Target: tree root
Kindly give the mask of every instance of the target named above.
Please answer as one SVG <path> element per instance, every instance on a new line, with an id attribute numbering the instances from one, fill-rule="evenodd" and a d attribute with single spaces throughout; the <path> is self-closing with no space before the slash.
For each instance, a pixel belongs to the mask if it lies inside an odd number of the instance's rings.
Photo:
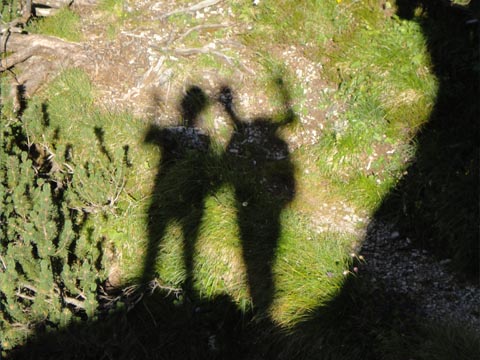
<path id="1" fill-rule="evenodd" d="M 15 75 L 13 80 L 11 96 L 13 97 L 16 111 L 20 108 L 22 97 L 31 97 L 49 77 L 56 76 L 63 68 L 70 67 L 77 67 L 85 64 L 89 61 L 82 51 L 81 45 L 65 41 L 55 37 L 31 34 L 29 35 L 14 33 L 10 33 L 6 39 L 3 52 L 10 55 L 2 58 L 0 62 L 0 73 L 9 70 L 13 73 L 12 69 L 18 70 L 19 75 Z M 19 92 L 20 88 L 22 93 Z"/>

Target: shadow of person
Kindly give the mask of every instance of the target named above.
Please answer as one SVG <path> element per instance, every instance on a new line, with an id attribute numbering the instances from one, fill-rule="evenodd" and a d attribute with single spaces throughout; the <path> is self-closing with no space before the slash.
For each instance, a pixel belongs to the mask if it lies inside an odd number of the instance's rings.
<path id="1" fill-rule="evenodd" d="M 224 86 L 220 91 L 219 100 L 223 106 L 234 126 L 234 130 L 226 149 L 225 158 L 231 172 L 231 181 L 235 192 L 237 216 L 243 250 L 243 259 L 246 266 L 248 286 L 254 307 L 260 316 L 265 315 L 271 304 L 274 293 L 274 283 L 272 271 L 272 266 L 281 230 L 280 217 L 282 211 L 288 203 L 292 201 L 295 191 L 294 166 L 290 159 L 288 145 L 277 133 L 280 128 L 293 122 L 295 118 L 289 103 L 288 95 L 282 80 L 278 80 L 278 85 L 284 101 L 285 112 L 271 118 L 257 118 L 250 120 L 241 119 L 235 109 L 232 91 L 229 87 Z"/>
<path id="2" fill-rule="evenodd" d="M 375 219 L 386 222 L 395 222 L 401 232 L 413 240 L 413 245 L 428 249 L 441 258 L 450 259 L 452 267 L 473 279 L 478 279 L 479 269 L 479 196 L 479 151 L 480 85 L 479 68 L 480 2 L 471 1 L 468 5 L 459 5 L 449 1 L 415 0 L 398 0 L 397 5 L 397 15 L 402 19 L 416 22 L 421 26 L 427 45 L 433 72 L 438 80 L 438 88 L 435 101 L 428 120 L 422 127 L 415 140 L 416 149 L 415 160 L 408 168 L 403 178 L 384 200 L 375 215 Z"/>
<path id="3" fill-rule="evenodd" d="M 183 240 L 183 261 L 186 273 L 185 278 L 184 289 L 188 292 L 192 290 L 193 252 L 204 210 L 204 201 L 208 192 L 212 191 L 213 181 L 205 165 L 211 155 L 209 136 L 197 126 L 201 118 L 201 114 L 209 104 L 207 96 L 198 86 L 192 86 L 187 90 L 180 104 L 183 125 L 164 128 L 152 124 L 146 135 L 145 141 L 161 147 L 161 159 L 156 177 L 150 205 L 148 212 L 148 244 L 142 272 L 142 281 L 144 285 L 156 276 L 155 268 L 161 245 L 166 233 L 167 227 L 172 223 L 176 223 L 181 229 Z"/>

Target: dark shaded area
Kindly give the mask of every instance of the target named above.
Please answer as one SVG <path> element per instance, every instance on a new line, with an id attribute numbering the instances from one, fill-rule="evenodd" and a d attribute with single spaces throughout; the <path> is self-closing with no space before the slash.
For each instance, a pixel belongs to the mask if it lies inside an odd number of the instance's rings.
<path id="1" fill-rule="evenodd" d="M 110 163 L 114 161 L 110 153 L 106 147 L 105 142 L 104 135 L 105 137 L 105 132 L 103 128 L 97 126 L 95 127 L 94 128 L 94 133 L 99 143 L 99 147 L 102 154 L 106 156 Z"/>
<path id="2" fill-rule="evenodd" d="M 398 4 L 398 13 L 401 18 L 418 20 L 422 26 L 430 53 L 434 71 L 439 83 L 438 96 L 429 120 L 415 139 L 418 149 L 413 163 L 408 169 L 408 173 L 385 200 L 374 218 L 396 223 L 403 234 L 410 237 L 418 245 L 434 251 L 438 256 L 451 259 L 455 269 L 468 276 L 477 277 L 479 273 L 479 187 L 479 153 L 480 92 L 479 23 L 479 3 L 473 0 L 469 7 L 460 7 L 436 0 L 420 0 L 416 1 L 400 0 Z"/>
<path id="3" fill-rule="evenodd" d="M 287 143 L 278 135 L 278 130 L 294 122 L 295 117 L 290 105 L 288 93 L 281 79 L 278 79 L 278 89 L 282 96 L 285 111 L 272 118 L 256 118 L 251 120 L 241 119 L 236 112 L 234 102 L 232 90 L 228 87 L 222 87 L 219 98 L 234 126 L 234 131 L 226 149 L 225 159 L 232 174 L 228 177 L 234 188 L 236 201 L 237 215 L 241 238 L 243 259 L 247 270 L 247 279 L 253 303 L 256 309 L 263 314 L 267 312 L 273 299 L 274 289 L 272 266 L 281 229 L 280 216 L 282 211 L 295 195 L 294 165 L 291 161 Z"/>
<path id="4" fill-rule="evenodd" d="M 293 198 L 295 186 L 293 168 L 283 142 L 275 133 L 280 127 L 294 120 L 288 105 L 288 96 L 284 95 L 286 111 L 278 124 L 267 118 L 247 122 L 237 116 L 231 88 L 223 87 L 219 97 L 236 128 L 225 155 L 219 157 L 211 151 L 208 137 L 201 141 L 200 151 L 195 147 L 185 150 L 182 142 L 169 130 L 155 126 L 149 129 L 146 140 L 162 148 L 162 157 L 149 211 L 149 246 L 144 267 L 144 283 L 155 275 L 155 265 L 167 222 L 177 220 L 183 231 L 187 282 L 191 282 L 193 264 L 192 249 L 198 235 L 198 223 L 202 216 L 205 196 L 225 180 L 233 184 L 237 201 L 237 212 L 249 284 L 256 309 L 248 313 L 240 312 L 229 298 L 221 296 L 206 302 L 196 299 L 188 284 L 180 294 L 158 291 L 142 300 L 130 311 L 119 310 L 94 322 L 74 324 L 58 332 L 41 335 L 11 355 L 12 359 L 337 359 L 437 359 L 428 344 L 429 337 L 415 317 L 414 304 L 369 282 L 368 278 L 349 278 L 333 299 L 317 308 L 302 322 L 290 329 L 278 328 L 266 317 L 255 317 L 267 309 L 272 300 L 271 262 L 280 230 L 278 218 L 285 205 Z M 478 11 L 478 5 L 460 9 L 435 1 L 403 1 L 398 2 L 399 17 L 411 19 L 418 7 L 423 9 L 417 18 L 423 26 L 440 86 L 436 105 L 430 119 L 418 136 L 418 152 L 415 160 L 398 186 L 385 200 L 375 216 L 376 220 L 394 222 L 419 245 L 431 248 L 440 256 L 453 257 L 455 267 L 471 275 L 478 274 L 478 168 L 479 73 L 478 44 L 478 22 L 469 23 L 472 11 Z M 180 133 L 191 132 L 207 103 L 201 90 L 193 88 L 181 102 L 184 125 Z M 226 161 L 233 172 L 212 179 L 208 169 L 218 161 Z M 257 184 L 265 174 L 268 182 L 260 187 L 251 187 L 248 178 Z M 257 142 L 247 143 L 244 138 L 260 133 Z M 454 358 L 464 359 L 464 348 L 459 347 Z M 176 168 L 180 160 L 190 167 Z M 457 341 L 452 337 L 446 337 L 444 341 Z M 273 155 L 277 161 L 267 161 Z"/>
<path id="5" fill-rule="evenodd" d="M 16 100 L 19 105 L 19 107 L 17 110 L 17 114 L 20 119 L 25 110 L 27 105 L 26 94 L 26 89 L 25 85 L 21 84 L 17 85 L 16 86 L 16 91 L 15 93 L 17 98 Z"/>
<path id="6" fill-rule="evenodd" d="M 50 118 L 48 110 L 48 105 L 47 103 L 43 103 L 41 104 L 42 120 L 42 125 L 44 128 L 48 128 L 50 125 Z"/>
<path id="7" fill-rule="evenodd" d="M 195 243 L 198 237 L 200 225 L 204 214 L 204 202 L 207 195 L 215 190 L 219 174 L 211 174 L 208 164 L 217 161 L 210 149 L 210 138 L 198 127 L 201 114 L 208 106 L 207 95 L 198 87 L 194 86 L 188 89 L 180 104 L 183 126 L 164 128 L 153 126 L 148 130 L 145 141 L 161 147 L 161 160 L 152 193 L 151 205 L 148 211 L 148 245 L 143 269 L 141 282 L 145 283 L 156 277 L 155 268 L 159 251 L 166 232 L 167 226 L 175 220 L 181 227 L 183 242 L 183 259 L 186 275 L 184 287 L 188 294 L 192 297 L 193 265 L 193 255 Z"/>

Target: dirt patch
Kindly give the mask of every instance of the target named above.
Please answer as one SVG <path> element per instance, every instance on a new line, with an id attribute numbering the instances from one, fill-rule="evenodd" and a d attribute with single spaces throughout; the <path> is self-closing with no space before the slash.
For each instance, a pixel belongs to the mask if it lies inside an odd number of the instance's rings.
<path id="1" fill-rule="evenodd" d="M 228 84 L 234 89 L 238 102 L 238 113 L 245 118 L 275 115 L 278 105 L 271 97 L 262 78 L 265 71 L 256 53 L 243 43 L 243 35 L 249 31 L 248 25 L 236 18 L 232 8 L 221 2 L 194 12 L 182 12 L 163 19 L 164 14 L 180 9 L 178 5 L 168 1 L 154 2 L 142 1 L 129 3 L 123 10 L 123 19 L 116 19 L 113 25 L 106 26 L 105 14 L 92 8 L 82 10 L 82 31 L 85 35 L 84 48 L 90 61 L 86 69 L 99 91 L 98 102 L 109 108 L 129 110 L 142 117 L 155 118 L 163 124 L 178 121 L 176 101 L 188 84 L 196 83 L 214 100 L 220 84 Z M 320 108 L 323 100 L 337 90 L 322 77 L 322 64 L 311 61 L 304 54 L 305 49 L 300 46 L 264 49 L 276 62 L 283 63 L 293 79 L 294 93 L 293 104 L 299 118 L 300 127 L 295 133 L 287 134 L 291 150 L 307 144 L 319 142 L 326 119 L 339 113 L 337 108 Z M 212 107 L 214 128 L 219 129 L 226 125 L 224 116 L 218 108 Z"/>

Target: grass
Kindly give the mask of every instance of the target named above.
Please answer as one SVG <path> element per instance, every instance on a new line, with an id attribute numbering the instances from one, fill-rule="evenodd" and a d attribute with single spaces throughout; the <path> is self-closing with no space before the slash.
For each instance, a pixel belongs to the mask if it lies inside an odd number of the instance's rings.
<path id="1" fill-rule="evenodd" d="M 21 16 L 22 6 L 21 2 L 17 1 L 11 1 L 9 2 L 2 2 L 0 5 L 0 10 L 1 20 L 7 22 L 11 21 Z"/>
<path id="2" fill-rule="evenodd" d="M 34 22 L 30 22 L 27 27 L 27 31 L 33 33 L 40 33 L 65 39 L 70 41 L 77 42 L 82 40 L 81 34 L 79 26 L 80 18 L 74 11 L 66 7 L 62 7 L 53 16 L 41 19 Z"/>
<path id="3" fill-rule="evenodd" d="M 163 173 L 165 155 L 156 144 L 146 143 L 147 122 L 125 113 L 113 113 L 94 106 L 95 88 L 80 70 L 67 70 L 31 101 L 24 115 L 26 132 L 31 142 L 47 145 L 56 157 L 73 168 L 76 197 L 69 200 L 71 207 L 91 211 L 87 226 L 114 248 L 113 265 L 121 280 L 120 287 L 136 283 L 147 275 L 157 279 L 161 289 L 128 313 L 120 311 L 102 322 L 70 326 L 59 332 L 59 354 L 69 354 L 69 344 L 86 358 L 144 356 L 174 358 L 263 358 L 333 359 L 474 358 L 479 336 L 454 326 L 433 323 L 420 326 L 417 319 L 407 315 L 408 300 L 394 298 L 386 290 L 354 275 L 351 251 L 361 240 L 356 229 L 319 228 L 311 220 L 328 214 L 318 211 L 321 204 L 329 209 L 344 203 L 358 212 L 373 217 L 401 184 L 417 154 L 423 155 L 425 142 L 413 140 L 429 119 L 442 87 L 425 33 L 424 18 L 408 19 L 385 15 L 375 1 L 306 1 L 302 3 L 264 0 L 258 7 L 236 3 L 231 5 L 239 20 L 254 26 L 242 39 L 258 56 L 262 69 L 257 79 L 275 106 L 282 102 L 272 80 L 282 74 L 299 113 L 305 110 L 303 89 L 270 51 L 277 46 L 302 46 L 308 59 L 322 62 L 324 76 L 333 89 L 322 96 L 317 108 L 324 111 L 337 104 L 340 110 L 326 117 L 319 142 L 301 147 L 277 167 L 251 168 L 251 164 L 226 157 L 221 143 L 212 142 L 212 151 L 199 157 L 187 157 Z M 79 17 L 64 9 L 57 17 L 31 25 L 33 30 L 67 38 Z M 295 177 L 296 199 L 274 197 L 261 184 L 261 176 L 274 181 L 279 173 L 283 180 Z M 188 66 L 226 71 L 216 57 L 201 55 Z M 102 10 L 120 12 L 121 1 L 104 1 Z M 191 17 L 181 14 L 168 19 L 173 24 L 191 23 Z M 147 256 L 153 257 L 152 274 L 143 274 Z M 197 207 L 190 207 L 199 192 L 203 195 Z M 191 253 L 193 263 L 190 270 L 185 253 Z M 71 333 L 82 334 L 83 341 L 72 339 Z M 195 45 L 198 37 L 193 32 L 189 40 Z M 202 215 L 199 225 L 194 218 L 199 211 Z M 212 109 L 205 115 L 212 123 Z M 191 279 L 192 289 L 183 288 Z M 272 285 L 265 272 L 272 274 Z M 458 207 L 469 201 L 462 198 Z"/>

